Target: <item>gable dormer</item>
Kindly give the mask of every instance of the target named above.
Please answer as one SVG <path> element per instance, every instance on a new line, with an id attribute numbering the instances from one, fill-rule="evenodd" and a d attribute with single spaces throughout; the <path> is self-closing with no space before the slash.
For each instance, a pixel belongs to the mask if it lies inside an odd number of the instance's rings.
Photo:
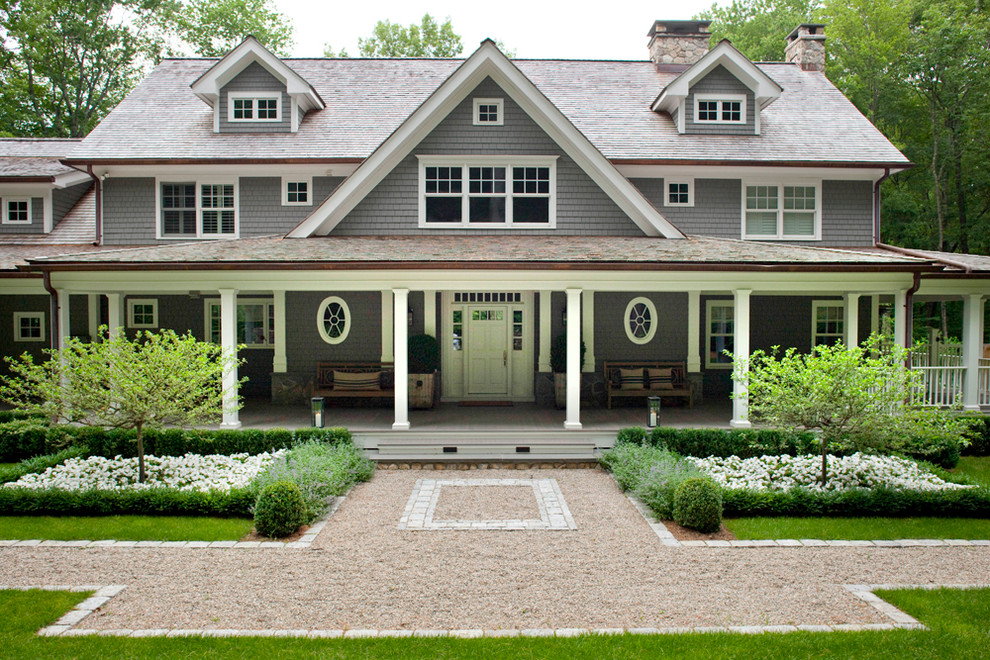
<path id="1" fill-rule="evenodd" d="M 664 88 L 652 106 L 655 112 L 667 112 L 673 119 L 680 134 L 715 134 L 760 135 L 760 112 L 781 95 L 782 88 L 727 40 L 722 40 L 718 45 L 687 68 Z"/>
<path id="2" fill-rule="evenodd" d="M 215 133 L 253 133 L 296 132 L 300 122 L 308 111 L 324 109 L 325 104 L 313 87 L 282 60 L 268 50 L 250 35 L 193 83 L 191 87 L 195 94 L 213 108 Z"/>

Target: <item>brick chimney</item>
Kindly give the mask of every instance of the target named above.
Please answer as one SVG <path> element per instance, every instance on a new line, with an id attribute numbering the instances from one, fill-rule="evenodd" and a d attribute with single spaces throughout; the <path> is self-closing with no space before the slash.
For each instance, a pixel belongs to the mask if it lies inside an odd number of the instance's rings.
<path id="1" fill-rule="evenodd" d="M 824 71 L 825 65 L 825 38 L 823 24 L 801 24 L 786 37 L 785 61 L 798 64 L 804 71 Z"/>
<path id="2" fill-rule="evenodd" d="M 649 48 L 651 60 L 660 68 L 681 69 L 696 62 L 709 51 L 710 34 L 708 28 L 712 21 L 668 21 L 656 20 L 648 34 L 650 38 Z"/>

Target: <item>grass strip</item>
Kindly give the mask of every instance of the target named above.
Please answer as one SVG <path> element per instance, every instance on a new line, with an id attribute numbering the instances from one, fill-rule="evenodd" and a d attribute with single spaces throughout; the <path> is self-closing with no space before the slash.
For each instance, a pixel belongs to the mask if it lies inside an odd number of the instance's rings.
<path id="1" fill-rule="evenodd" d="M 782 517 L 754 517 L 748 518 L 724 519 L 724 525 L 739 539 L 801 539 L 805 538 L 835 540 L 952 539 L 990 539 L 990 520 L 969 518 L 947 518 L 925 517 L 903 518 L 865 517 L 835 518 Z"/>
<path id="2" fill-rule="evenodd" d="M 723 634 L 587 636 L 561 639 L 526 638 L 458 640 L 440 639 L 315 640 L 263 638 L 213 638 L 136 639 L 99 637 L 42 639 L 34 634 L 38 628 L 48 625 L 89 595 L 60 592 L 0 592 L 0 640 L 6 658 L 96 658 L 109 657 L 148 658 L 239 658 L 262 657 L 377 658 L 381 657 L 465 659 L 512 658 L 700 658 L 792 658 L 796 657 L 915 658 L 985 658 L 990 621 L 990 590 L 897 591 L 885 592 L 881 595 L 931 627 L 931 631 L 905 631 L 842 633 L 796 633 L 755 635 Z"/>
<path id="3" fill-rule="evenodd" d="M 986 456 L 965 456 L 960 458 L 959 464 L 951 473 L 965 475 L 975 482 L 985 486 L 990 487 L 990 457 Z"/>
<path id="4" fill-rule="evenodd" d="M 0 539 L 84 540 L 171 541 L 212 541 L 237 540 L 250 532 L 253 526 L 253 520 L 237 518 L 161 516 L 135 516 L 126 515 L 101 517 L 11 516 L 0 516 Z"/>

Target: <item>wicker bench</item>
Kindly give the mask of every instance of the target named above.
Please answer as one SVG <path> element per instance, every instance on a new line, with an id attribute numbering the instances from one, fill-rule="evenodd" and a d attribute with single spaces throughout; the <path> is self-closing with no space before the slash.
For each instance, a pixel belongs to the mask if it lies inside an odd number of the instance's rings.
<path id="1" fill-rule="evenodd" d="M 370 362 L 352 362 L 348 363 L 328 362 L 320 362 L 317 366 L 316 385 L 314 395 L 330 398 L 381 398 L 394 396 L 394 372 L 392 363 Z"/>
<path id="2" fill-rule="evenodd" d="M 606 361 L 604 365 L 604 377 L 607 395 L 607 407 L 611 408 L 613 398 L 628 397 L 646 397 L 657 396 L 663 398 L 682 398 L 686 400 L 689 407 L 693 407 L 693 387 L 686 377 L 686 362 L 667 361 L 647 362 L 628 362 Z"/>

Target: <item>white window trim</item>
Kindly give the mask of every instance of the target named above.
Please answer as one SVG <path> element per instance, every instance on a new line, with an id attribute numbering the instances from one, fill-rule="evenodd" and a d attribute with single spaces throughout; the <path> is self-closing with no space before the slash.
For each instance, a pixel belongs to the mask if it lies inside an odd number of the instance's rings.
<path id="1" fill-rule="evenodd" d="M 728 370 L 733 368 L 732 362 L 713 362 L 711 356 L 712 322 L 712 311 L 714 307 L 726 307 L 734 311 L 734 301 L 727 299 L 708 299 L 706 303 L 705 328 L 705 342 L 704 349 L 706 369 L 724 369 Z M 719 334 L 718 336 L 731 336 L 729 335 Z"/>
<path id="2" fill-rule="evenodd" d="M 307 177 L 281 176 L 282 206 L 313 206 L 313 190 L 312 177 Z M 288 199 L 288 192 L 287 187 L 289 183 L 307 183 L 307 201 L 303 202 L 290 202 Z"/>
<path id="3" fill-rule="evenodd" d="M 504 125 L 504 100 L 501 98 L 473 98 L 473 125 L 480 126 L 500 126 Z M 481 105 L 497 105 L 497 121 L 482 121 L 480 118 L 480 112 L 479 110 Z"/>
<path id="4" fill-rule="evenodd" d="M 270 298 L 238 298 L 235 305 L 239 307 L 250 305 L 265 305 L 264 316 L 265 320 L 264 331 L 266 343 L 243 343 L 244 348 L 251 349 L 266 349 L 273 350 L 275 346 L 274 338 L 269 333 L 271 329 L 268 323 L 271 313 L 271 309 L 274 305 L 274 300 Z M 221 303 L 219 298 L 205 298 L 204 303 L 204 336 L 207 341 L 212 341 L 211 315 L 213 306 L 219 308 Z M 236 319 L 235 321 L 235 333 L 236 331 Z"/>
<path id="5" fill-rule="evenodd" d="M 327 343 L 333 345 L 343 343 L 346 339 L 353 324 L 353 317 L 347 303 L 341 298 L 337 296 L 329 296 L 322 301 L 318 307 L 316 318 L 318 332 L 322 340 Z M 324 326 L 324 314 L 328 306 L 333 303 L 337 303 L 342 307 L 345 317 L 345 322 L 343 330 L 340 336 L 335 338 L 328 335 Z"/>
<path id="6" fill-rule="evenodd" d="M 199 239 L 210 240 L 239 238 L 239 181 L 238 177 L 230 178 L 213 178 L 199 179 L 195 176 L 171 176 L 165 177 L 155 177 L 156 193 L 155 197 L 156 207 L 156 240 L 190 240 Z M 196 234 L 163 234 L 162 199 L 162 184 L 193 184 L 195 188 L 196 212 Z M 202 233 L 202 202 L 201 185 L 228 185 L 233 184 L 234 216 L 234 230 L 233 234 L 211 233 Z"/>
<path id="7" fill-rule="evenodd" d="M 45 324 L 45 312 L 14 312 L 13 319 L 14 341 L 19 342 L 43 342 L 47 340 Z M 21 333 L 21 318 L 36 318 L 40 319 L 40 328 L 41 332 L 39 337 L 24 337 Z"/>
<path id="8" fill-rule="evenodd" d="M 543 230 L 556 228 L 556 156 L 530 156 L 417 156 L 419 162 L 418 227 L 423 228 L 433 228 L 487 230 L 508 228 L 519 229 Z M 472 167 L 506 167 L 506 220 L 505 224 L 489 223 L 470 223 L 468 207 L 470 197 L 467 191 L 467 168 Z M 549 223 L 513 223 L 511 168 L 520 166 L 539 167 L 549 167 Z M 431 223 L 426 221 L 426 167 L 463 167 L 463 192 L 450 197 L 460 196 L 462 200 L 462 221 L 458 223 L 436 222 Z"/>
<path id="9" fill-rule="evenodd" d="M 228 114 L 227 121 L 230 123 L 280 123 L 282 120 L 282 91 L 266 90 L 268 91 L 231 91 L 227 92 L 227 98 Z M 258 109 L 257 104 L 257 100 L 272 100 L 273 98 L 276 102 L 276 117 L 273 119 L 269 118 L 261 119 L 257 118 Z M 248 119 L 234 117 L 234 99 L 241 100 L 248 99 L 252 101 L 252 118 Z"/>
<path id="10" fill-rule="evenodd" d="M 741 192 L 741 238 L 748 240 L 775 240 L 798 241 L 820 241 L 822 233 L 822 183 L 821 179 L 809 180 L 800 180 L 768 181 L 762 180 L 742 181 Z M 814 187 L 816 206 L 814 216 L 814 235 L 789 235 L 783 233 L 784 193 L 784 188 L 793 186 L 804 187 Z M 776 187 L 778 191 L 777 232 L 774 236 L 769 234 L 764 235 L 760 234 L 751 235 L 746 232 L 746 218 L 747 210 L 746 205 L 747 187 L 758 186 Z"/>
<path id="11" fill-rule="evenodd" d="M 127 299 L 127 327 L 139 329 L 154 329 L 159 327 L 158 303 L 157 299 L 144 298 L 140 299 Z M 135 305 L 152 305 L 152 324 L 146 323 L 140 324 L 134 321 L 134 309 Z"/>
<path id="12" fill-rule="evenodd" d="M 692 178 L 683 178 L 675 179 L 664 179 L 663 184 L 663 205 L 670 207 L 694 207 L 695 180 Z M 669 201 L 669 186 L 673 184 L 686 184 L 688 187 L 688 201 L 685 203 L 673 203 Z"/>
<path id="13" fill-rule="evenodd" d="M 656 334 L 659 321 L 655 304 L 648 298 L 640 296 L 632 299 L 627 305 L 623 318 L 623 325 L 626 335 L 630 342 L 639 345 L 644 345 L 650 343 Z M 636 304 L 644 304 L 649 312 L 651 320 L 650 326 L 645 337 L 636 337 L 632 331 L 629 316 L 633 308 Z"/>
<path id="14" fill-rule="evenodd" d="M 844 342 L 846 337 L 845 330 L 846 319 L 845 312 L 845 302 L 842 300 L 812 300 L 811 331 L 811 348 L 819 345 L 817 326 L 817 314 L 819 309 L 829 307 L 842 309 L 842 313 L 840 316 L 842 326 L 837 336 L 839 340 Z M 831 338 L 837 335 L 824 335 Z"/>
<path id="15" fill-rule="evenodd" d="M 32 198 L 28 197 L 4 197 L 2 200 L 2 224 L 25 225 L 29 225 L 33 223 L 33 219 Z M 11 220 L 9 213 L 9 208 L 8 204 L 12 202 L 26 202 L 27 212 L 27 221 Z"/>
<path id="16" fill-rule="evenodd" d="M 713 125 L 717 124 L 732 125 L 745 125 L 747 116 L 747 100 L 746 95 L 734 94 L 695 94 L 694 99 L 694 123 L 704 125 Z M 718 101 L 718 118 L 715 120 L 703 120 L 699 119 L 699 105 L 701 101 L 709 102 L 714 101 Z M 740 102 L 740 120 L 722 120 L 723 102 Z"/>

